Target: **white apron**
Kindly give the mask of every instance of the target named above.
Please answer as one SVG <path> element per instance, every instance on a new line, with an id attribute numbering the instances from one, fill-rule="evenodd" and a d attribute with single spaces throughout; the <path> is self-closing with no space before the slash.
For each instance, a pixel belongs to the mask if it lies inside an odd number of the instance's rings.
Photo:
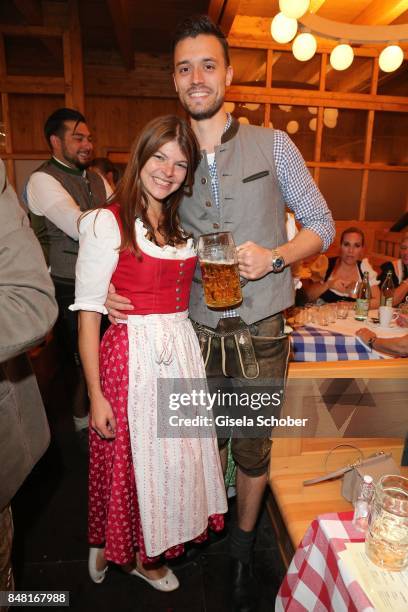
<path id="1" fill-rule="evenodd" d="M 157 378 L 205 378 L 205 371 L 197 338 L 186 312 L 168 314 L 132 315 L 128 317 L 129 363 L 128 419 L 137 492 L 142 528 L 147 556 L 153 557 L 178 544 L 194 539 L 206 529 L 209 515 L 227 512 L 226 495 L 216 438 L 157 438 Z"/>

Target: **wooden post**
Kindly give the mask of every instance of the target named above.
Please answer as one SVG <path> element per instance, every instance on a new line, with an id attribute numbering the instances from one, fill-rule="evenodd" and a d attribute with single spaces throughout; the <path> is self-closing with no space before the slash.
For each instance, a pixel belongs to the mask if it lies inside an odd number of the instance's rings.
<path id="1" fill-rule="evenodd" d="M 5 154 L 12 154 L 12 141 L 9 102 L 9 96 L 6 92 L 1 92 L 2 115 L 5 135 Z M 0 34 L 0 81 L 4 81 L 7 75 L 4 42 L 4 38 L 2 34 Z M 5 162 L 8 179 L 13 186 L 16 187 L 16 182 L 14 162 L 13 158 L 6 158 Z"/>
<path id="2" fill-rule="evenodd" d="M 83 67 L 82 45 L 77 0 L 69 0 L 68 4 L 69 16 L 69 27 L 68 32 L 64 33 L 63 38 L 64 72 L 66 85 L 65 94 L 65 102 L 67 106 L 75 109 L 83 113 L 85 112 L 84 82 Z"/>

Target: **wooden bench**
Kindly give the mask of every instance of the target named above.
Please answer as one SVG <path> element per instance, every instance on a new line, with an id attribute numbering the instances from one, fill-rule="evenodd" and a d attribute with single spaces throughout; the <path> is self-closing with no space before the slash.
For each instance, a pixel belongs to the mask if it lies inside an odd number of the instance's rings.
<path id="1" fill-rule="evenodd" d="M 325 513 L 351 510 L 351 505 L 341 495 L 341 479 L 330 481 L 307 487 L 303 486 L 303 481 L 342 467 L 358 458 L 358 453 L 354 450 L 346 447 L 337 449 L 331 454 L 325 470 L 325 460 L 329 451 L 339 444 L 349 443 L 361 449 L 366 457 L 380 450 L 391 453 L 399 466 L 404 442 L 402 438 L 348 438 L 337 438 L 275 438 L 272 448 L 269 475 L 270 493 L 267 503 L 268 512 L 276 534 L 278 544 L 284 563 L 288 566 L 296 549 L 308 527 L 316 516 Z M 408 359 L 392 359 L 377 361 L 357 361 L 305 363 L 289 363 L 288 385 L 293 379 L 348 378 L 406 379 L 408 375 Z M 401 472 L 408 477 L 408 468 L 401 468 Z"/>

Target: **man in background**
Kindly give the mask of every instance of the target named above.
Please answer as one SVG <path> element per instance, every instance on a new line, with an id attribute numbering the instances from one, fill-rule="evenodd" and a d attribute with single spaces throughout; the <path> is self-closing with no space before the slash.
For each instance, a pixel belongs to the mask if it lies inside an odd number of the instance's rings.
<path id="1" fill-rule="evenodd" d="M 26 351 L 42 341 L 57 317 L 57 307 L 54 297 L 54 290 L 40 246 L 29 225 L 29 221 L 19 204 L 14 190 L 7 182 L 4 163 L 0 160 L 0 374 L 0 591 L 14 590 L 11 562 L 11 553 L 13 530 L 10 501 L 47 447 L 49 442 L 49 429 L 39 390 Z"/>
<path id="2" fill-rule="evenodd" d="M 104 178 L 109 184 L 113 192 L 115 190 L 119 179 L 119 171 L 111 161 L 108 157 L 97 157 L 93 159 L 93 160 L 89 168 Z"/>
<path id="3" fill-rule="evenodd" d="M 77 314 L 68 310 L 68 306 L 74 302 L 75 288 L 75 268 L 78 251 L 78 219 L 83 212 L 101 204 L 111 195 L 112 191 L 107 182 L 99 175 L 87 170 L 92 160 L 93 150 L 92 138 L 84 116 L 74 109 L 62 108 L 54 112 L 45 122 L 44 133 L 52 154 L 51 158 L 40 166 L 29 178 L 25 192 L 25 197 L 29 210 L 33 228 L 41 244 L 49 266 L 59 308 L 59 315 L 56 327 L 56 333 L 62 359 L 67 360 L 72 381 L 68 388 L 73 389 L 72 397 L 75 428 L 78 433 L 81 447 L 87 449 L 88 429 L 88 401 L 85 383 L 80 362 L 77 341 Z"/>

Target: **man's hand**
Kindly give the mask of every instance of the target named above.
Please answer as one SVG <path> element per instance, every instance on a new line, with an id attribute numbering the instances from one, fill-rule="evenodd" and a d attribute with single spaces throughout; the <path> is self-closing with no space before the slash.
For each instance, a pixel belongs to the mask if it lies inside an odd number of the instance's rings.
<path id="1" fill-rule="evenodd" d="M 125 311 L 134 309 L 129 299 L 120 295 L 116 294 L 114 285 L 110 283 L 108 291 L 107 300 L 106 298 L 105 306 L 108 311 L 108 317 L 110 322 L 115 325 L 117 324 L 117 320 L 127 320 L 127 315 Z"/>
<path id="2" fill-rule="evenodd" d="M 377 338 L 376 334 L 367 328 L 361 328 L 356 331 L 356 335 L 365 343 L 368 344 L 368 342 L 372 339 L 373 339 Z"/>
<path id="3" fill-rule="evenodd" d="M 272 271 L 272 252 L 271 250 L 258 245 L 252 242 L 248 241 L 237 247 L 239 270 L 241 276 L 250 280 L 255 280 L 260 278 Z"/>
<path id="4" fill-rule="evenodd" d="M 401 327 L 408 327 L 408 314 L 400 313 L 399 312 L 397 319 L 396 318 L 396 323 Z"/>
<path id="5" fill-rule="evenodd" d="M 101 438 L 111 439 L 115 438 L 116 432 L 116 421 L 110 404 L 102 394 L 96 399 L 91 399 L 90 406 L 91 426 Z"/>
<path id="6" fill-rule="evenodd" d="M 351 283 L 340 278 L 334 278 L 329 281 L 328 282 L 328 287 L 329 289 L 333 289 L 341 293 L 348 294 L 352 289 L 355 283 L 353 282 Z"/>

